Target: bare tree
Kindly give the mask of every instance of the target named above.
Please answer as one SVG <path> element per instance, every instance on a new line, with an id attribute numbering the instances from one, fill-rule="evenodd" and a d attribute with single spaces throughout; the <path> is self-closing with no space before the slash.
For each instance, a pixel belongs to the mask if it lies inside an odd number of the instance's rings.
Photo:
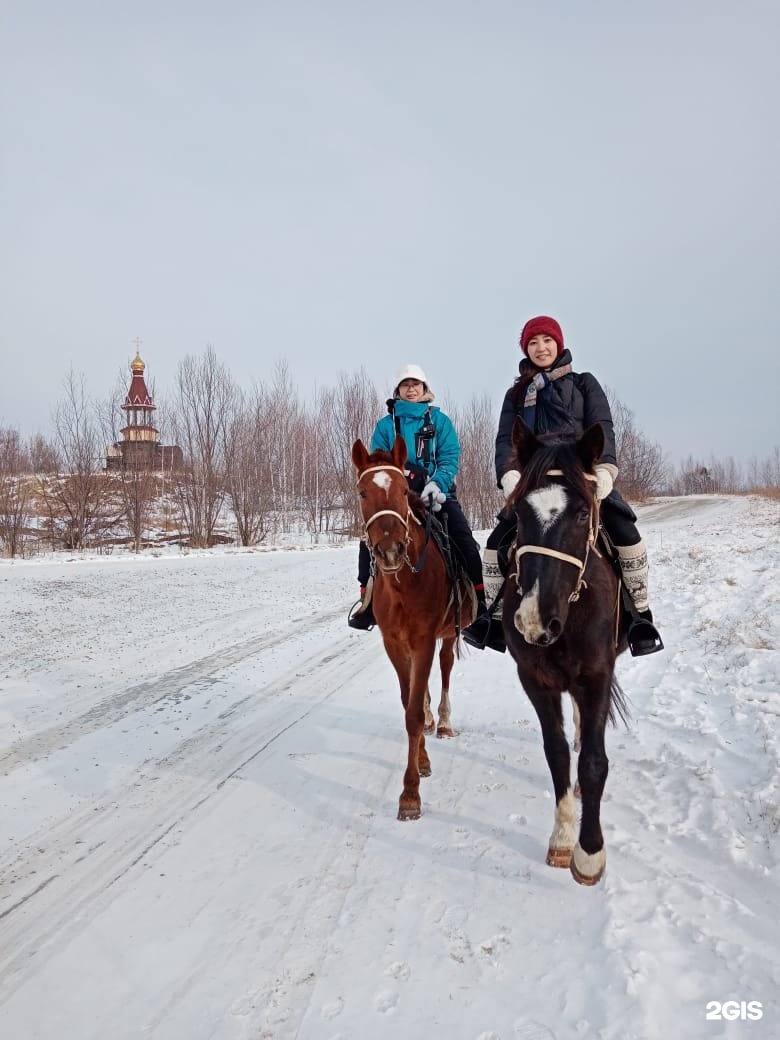
<path id="1" fill-rule="evenodd" d="M 0 545 L 7 554 L 14 557 L 23 553 L 25 537 L 30 522 L 31 490 L 29 476 L 29 457 L 16 428 L 0 428 Z"/>
<path id="2" fill-rule="evenodd" d="M 227 431 L 235 406 L 235 387 L 226 368 L 219 362 L 213 348 L 210 344 L 200 359 L 187 355 L 179 365 L 172 411 L 172 423 L 175 437 L 184 454 L 184 470 L 174 483 L 190 544 L 194 547 L 206 547 L 215 543 L 217 523 L 225 496 L 225 448 L 227 441 Z"/>
<path id="3" fill-rule="evenodd" d="M 300 503 L 310 531 L 315 534 L 329 531 L 334 523 L 343 523 L 343 511 L 341 507 L 341 494 L 338 480 L 332 469 L 329 452 L 331 424 L 336 421 L 333 408 L 334 396 L 332 391 L 321 388 L 316 393 L 313 408 L 302 416 L 302 456 L 303 460 L 300 489 Z"/>
<path id="4" fill-rule="evenodd" d="M 27 453 L 29 459 L 30 473 L 35 474 L 53 474 L 59 472 L 61 466 L 61 462 L 56 445 L 39 434 L 35 434 L 28 440 Z"/>
<path id="5" fill-rule="evenodd" d="M 458 406 L 448 409 L 448 414 L 457 432 L 461 446 L 461 456 L 457 484 L 458 499 L 472 527 L 480 529 L 490 528 L 494 525 L 496 515 L 503 505 L 503 498 L 497 487 L 495 476 L 494 455 L 496 420 L 492 403 L 486 394 L 480 397 L 472 396 L 462 411 Z"/>
<path id="6" fill-rule="evenodd" d="M 248 398 L 237 390 L 234 407 L 225 428 L 225 484 L 231 500 L 240 542 L 245 546 L 257 544 L 267 536 L 273 525 L 273 472 L 271 459 L 272 419 L 268 392 L 261 382 L 255 385 Z"/>
<path id="7" fill-rule="evenodd" d="M 333 497 L 342 508 L 346 526 L 352 534 L 360 531 L 361 521 L 355 489 L 354 471 L 351 459 L 351 451 L 354 441 L 359 438 L 368 445 L 374 427 L 382 411 L 379 395 L 364 369 L 352 375 L 340 373 L 336 387 L 322 392 L 320 399 L 320 428 L 323 434 L 319 454 L 333 484 Z"/>
<path id="8" fill-rule="evenodd" d="M 662 449 L 647 438 L 636 426 L 633 412 L 622 403 L 608 387 L 606 391 L 612 413 L 615 435 L 618 470 L 618 488 L 625 497 L 634 501 L 640 501 L 660 491 L 667 479 L 667 469 Z"/>
<path id="9" fill-rule="evenodd" d="M 99 537 L 119 520 L 108 508 L 108 486 L 102 473 L 103 451 L 99 424 L 94 406 L 87 395 L 83 376 L 77 378 L 72 369 L 64 381 L 64 394 L 56 406 L 54 414 L 55 444 L 62 468 L 60 476 L 40 476 L 39 486 L 47 507 L 54 542 L 59 536 L 68 549 L 81 549 L 86 547 L 90 538 Z"/>

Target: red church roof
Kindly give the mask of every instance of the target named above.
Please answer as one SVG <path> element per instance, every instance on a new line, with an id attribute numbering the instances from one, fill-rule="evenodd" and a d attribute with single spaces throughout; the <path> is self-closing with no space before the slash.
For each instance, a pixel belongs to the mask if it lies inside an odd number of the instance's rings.
<path id="1" fill-rule="evenodd" d="M 135 358 L 130 367 L 133 373 L 131 383 L 122 408 L 141 407 L 151 409 L 156 409 L 145 383 L 144 376 L 145 364 L 140 357 L 140 353 L 138 351 Z"/>

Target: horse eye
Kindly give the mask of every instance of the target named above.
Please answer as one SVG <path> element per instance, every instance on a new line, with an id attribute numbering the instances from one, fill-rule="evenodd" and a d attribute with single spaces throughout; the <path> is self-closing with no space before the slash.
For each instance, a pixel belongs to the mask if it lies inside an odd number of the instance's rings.
<path id="1" fill-rule="evenodd" d="M 359 493 L 359 497 L 362 499 L 364 499 L 366 498 L 366 494 L 364 491 L 360 491 Z"/>
<path id="2" fill-rule="evenodd" d="M 585 508 L 584 508 L 579 511 L 577 518 L 578 522 L 582 524 L 589 522 L 590 518 L 590 510 Z"/>

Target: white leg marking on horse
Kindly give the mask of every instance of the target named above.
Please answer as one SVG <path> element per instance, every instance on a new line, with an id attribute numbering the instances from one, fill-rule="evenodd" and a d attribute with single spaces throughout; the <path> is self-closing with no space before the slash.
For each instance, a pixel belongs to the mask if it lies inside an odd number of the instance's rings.
<path id="1" fill-rule="evenodd" d="M 566 848 L 570 849 L 574 845 L 577 831 L 577 806 L 570 788 L 557 804 L 555 811 L 555 824 L 549 842 L 549 847 L 556 849 Z"/>
<path id="2" fill-rule="evenodd" d="M 390 475 L 382 470 L 374 474 L 373 481 L 376 485 L 387 493 L 391 487 L 392 479 Z"/>
<path id="3" fill-rule="evenodd" d="M 574 729 L 574 739 L 573 748 L 575 752 L 579 752 L 581 748 L 581 718 L 579 709 L 576 701 L 572 697 L 572 706 Z"/>
<path id="4" fill-rule="evenodd" d="M 435 727 L 435 722 L 431 708 L 431 702 L 429 688 L 426 686 L 424 701 L 424 717 L 425 715 L 424 727 L 426 732 L 432 732 Z"/>
<path id="5" fill-rule="evenodd" d="M 596 877 L 604 870 L 606 859 L 606 850 L 604 848 L 593 854 L 586 854 L 578 842 L 574 845 L 573 856 L 573 861 L 577 870 L 583 877 L 590 878 Z"/>
<path id="6" fill-rule="evenodd" d="M 542 526 L 543 533 L 553 526 L 565 510 L 567 502 L 566 490 L 558 484 L 532 492 L 526 499 L 536 514 Z"/>
<path id="7" fill-rule="evenodd" d="M 451 708 L 448 688 L 442 687 L 440 702 L 438 707 L 439 729 L 451 729 Z"/>
<path id="8" fill-rule="evenodd" d="M 538 579 L 529 592 L 524 595 L 514 617 L 515 626 L 528 642 L 535 642 L 545 631 L 541 619 L 539 609 L 539 584 Z"/>

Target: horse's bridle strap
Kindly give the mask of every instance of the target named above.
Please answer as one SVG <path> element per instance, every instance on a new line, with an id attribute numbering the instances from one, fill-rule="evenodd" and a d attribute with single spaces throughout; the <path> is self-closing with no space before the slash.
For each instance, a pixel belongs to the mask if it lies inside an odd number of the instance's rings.
<path id="1" fill-rule="evenodd" d="M 569 602 L 575 602 L 579 597 L 580 592 L 583 587 L 587 588 L 584 575 L 591 549 L 599 555 L 595 545 L 597 536 L 599 507 L 597 500 L 591 507 L 591 518 L 589 535 L 586 547 L 584 561 L 554 549 L 543 546 L 531 545 L 526 545 L 519 547 L 515 550 L 515 559 L 516 569 L 515 578 L 519 590 L 520 587 L 520 557 L 524 554 L 529 553 L 545 555 L 570 564 L 578 568 L 579 573 L 576 586 L 569 598 Z M 557 469 L 551 469 L 545 472 L 547 476 L 564 476 L 563 470 Z M 594 474 L 583 473 L 583 478 L 597 483 L 597 478 Z"/>
<path id="2" fill-rule="evenodd" d="M 369 519 L 365 521 L 364 526 L 367 533 L 370 524 L 379 517 L 386 515 L 394 516 L 402 523 L 405 529 L 408 529 L 408 521 L 400 514 L 394 510 L 384 509 L 386 510 L 381 510 L 373 514 Z"/>
<path id="3" fill-rule="evenodd" d="M 519 564 L 519 559 L 523 554 L 528 553 L 540 554 L 556 558 L 573 565 L 582 571 L 584 569 L 586 561 L 582 561 L 577 558 L 554 549 L 543 546 L 525 545 L 516 549 L 516 559 Z"/>
<path id="4" fill-rule="evenodd" d="M 370 467 L 366 469 L 361 473 L 356 482 L 356 488 L 365 475 L 372 472 L 383 471 L 391 471 L 401 474 L 406 480 L 406 475 L 403 470 L 393 465 L 388 464 L 384 465 L 379 465 Z"/>

